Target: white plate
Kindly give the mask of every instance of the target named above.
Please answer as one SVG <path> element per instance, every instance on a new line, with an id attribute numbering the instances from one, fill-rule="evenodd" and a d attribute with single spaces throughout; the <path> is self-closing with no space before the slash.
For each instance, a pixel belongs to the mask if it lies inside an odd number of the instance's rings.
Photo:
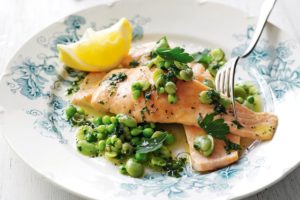
<path id="1" fill-rule="evenodd" d="M 187 168 L 182 178 L 170 178 L 157 173 L 149 175 L 142 179 L 135 179 L 118 174 L 116 167 L 101 158 L 92 159 L 82 156 L 76 151 L 74 143 L 74 132 L 65 120 L 63 115 L 67 100 L 64 95 L 65 89 L 72 78 L 63 79 L 57 56 L 56 44 L 76 41 L 87 27 L 91 26 L 98 30 L 113 23 L 119 18 L 124 16 L 130 19 L 134 26 L 134 37 L 136 44 L 156 40 L 165 34 L 171 41 L 211 48 L 220 47 L 224 49 L 229 57 L 240 52 L 246 47 L 253 32 L 253 27 L 255 20 L 247 18 L 239 11 L 222 5 L 209 3 L 199 3 L 193 0 L 154 0 L 150 1 L 142 0 L 119 1 L 111 6 L 98 6 L 74 14 L 48 27 L 29 40 L 16 54 L 8 65 L 0 86 L 1 95 L 0 104 L 4 109 L 0 117 L 1 129 L 10 145 L 22 159 L 36 171 L 58 185 L 82 196 L 97 199 L 162 199 L 209 199 L 225 199 L 242 197 L 258 191 L 277 181 L 297 166 L 300 160 L 300 137 L 298 125 L 299 121 L 296 114 L 300 113 L 299 99 L 300 89 L 300 57 L 300 48 L 284 32 L 269 24 L 257 48 L 243 64 L 239 74 L 242 79 L 255 79 L 262 89 L 262 94 L 265 98 L 264 107 L 266 111 L 274 111 L 279 117 L 279 125 L 275 136 L 272 141 L 260 144 L 236 164 L 209 174 L 196 174 Z"/>

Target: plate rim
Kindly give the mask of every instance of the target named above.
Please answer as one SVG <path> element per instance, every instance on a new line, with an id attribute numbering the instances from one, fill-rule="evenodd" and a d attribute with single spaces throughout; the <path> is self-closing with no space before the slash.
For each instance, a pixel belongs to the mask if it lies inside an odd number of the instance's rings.
<path id="1" fill-rule="evenodd" d="M 69 16 L 72 15 L 77 15 L 81 13 L 97 7 L 109 7 L 113 6 L 119 2 L 124 0 L 107 0 L 107 2 L 96 3 L 91 5 L 86 6 L 85 8 L 79 9 L 73 12 L 68 13 L 56 20 L 53 20 L 48 24 L 40 28 L 39 31 L 33 33 L 18 46 L 9 57 L 4 65 L 4 68 L 0 77 L 0 84 L 3 84 L 4 78 L 6 76 L 10 66 L 22 48 L 30 43 L 32 39 L 47 29 L 52 27 L 61 22 Z M 66 191 L 79 197 L 90 199 L 95 199 L 91 197 L 72 189 L 61 183 L 57 180 L 53 179 L 45 174 L 35 167 L 27 160 L 23 157 L 21 153 L 15 150 L 14 144 L 12 144 L 8 136 L 7 131 L 2 130 L 4 125 L 0 124 L 1 133 L 4 139 L 7 143 L 9 147 L 14 153 L 19 158 L 37 174 L 49 183 L 50 183 Z M 264 190 L 274 185 L 282 180 L 293 171 L 300 166 L 300 158 L 299 161 L 275 178 L 269 181 L 268 183 L 261 187 L 237 196 L 228 196 L 232 199 L 240 199 L 248 197 Z M 213 2 L 205 2 L 205 4 L 213 4 L 243 13 L 245 13 L 244 11 L 236 7 L 219 2 Z M 273 23 L 271 22 L 266 22 L 277 28 L 284 33 L 290 36 L 290 34 Z M 0 115 L 5 116 L 5 107 L 3 107 L 4 111 Z M 191 2 L 199 2 L 196 0 L 188 0 Z M 250 16 L 251 19 L 256 19 L 257 17 Z M 104 197 L 99 199 L 104 200 Z"/>

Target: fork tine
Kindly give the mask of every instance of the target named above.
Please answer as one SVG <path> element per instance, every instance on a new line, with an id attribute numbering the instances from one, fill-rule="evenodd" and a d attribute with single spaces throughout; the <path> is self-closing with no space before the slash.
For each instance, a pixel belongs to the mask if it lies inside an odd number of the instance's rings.
<path id="1" fill-rule="evenodd" d="M 227 67 L 226 67 L 224 72 L 225 80 L 223 88 L 224 86 L 224 94 L 226 97 L 230 97 L 230 79 L 231 81 L 230 76 L 232 67 L 231 65 Z"/>
<path id="2" fill-rule="evenodd" d="M 239 57 L 237 57 L 237 58 L 233 64 L 231 68 L 230 79 L 230 85 L 229 90 L 230 88 L 230 94 L 232 103 L 233 113 L 236 120 L 237 120 L 237 114 L 235 106 L 234 90 L 234 86 L 235 80 L 234 81 L 236 67 L 239 59 Z"/>
<path id="3" fill-rule="evenodd" d="M 221 88 L 220 78 L 221 72 L 222 71 L 218 72 L 215 78 L 215 83 L 216 91 L 221 91 L 220 87 Z"/>

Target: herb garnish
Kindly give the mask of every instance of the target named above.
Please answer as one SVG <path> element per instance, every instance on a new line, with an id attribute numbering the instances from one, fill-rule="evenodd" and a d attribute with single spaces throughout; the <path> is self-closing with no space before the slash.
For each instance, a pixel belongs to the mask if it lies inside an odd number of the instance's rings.
<path id="1" fill-rule="evenodd" d="M 122 72 L 120 72 L 116 74 L 112 74 L 108 79 L 110 81 L 110 85 L 111 85 L 115 86 L 117 83 L 124 81 L 127 77 L 128 76 L 124 73 Z"/>
<path id="2" fill-rule="evenodd" d="M 129 66 L 133 68 L 137 67 L 138 65 L 139 67 L 139 62 L 135 60 L 131 60 L 133 61 L 130 61 Z"/>
<path id="3" fill-rule="evenodd" d="M 213 60 L 212 56 L 208 53 L 211 52 L 207 49 L 205 49 L 205 50 L 201 52 L 197 52 L 193 54 L 192 55 L 194 59 L 195 62 L 203 64 L 203 65 L 207 70 L 208 66 Z"/>
<path id="4" fill-rule="evenodd" d="M 170 158 L 167 162 L 166 166 L 163 167 L 164 171 L 166 171 L 168 175 L 169 176 L 178 178 L 181 177 L 181 172 L 183 172 L 183 170 L 186 164 L 186 158 L 180 158 L 172 159 Z"/>
<path id="5" fill-rule="evenodd" d="M 186 63 L 191 62 L 195 59 L 192 56 L 187 53 L 186 53 L 184 49 L 179 47 L 177 47 L 170 49 L 160 48 L 156 49 L 156 51 L 155 52 L 161 57 L 167 60 L 177 61 L 182 63 Z"/>
<path id="6" fill-rule="evenodd" d="M 67 73 L 68 73 L 71 78 L 74 78 L 73 81 L 67 81 L 67 80 L 64 82 L 70 83 L 70 87 L 66 89 L 68 90 L 66 92 L 68 96 L 69 95 L 76 93 L 80 88 L 80 85 L 84 78 L 86 77 L 87 73 L 82 71 L 78 71 L 68 67 L 65 68 L 65 69 Z"/>
<path id="7" fill-rule="evenodd" d="M 201 115 L 200 114 L 198 120 L 198 124 L 201 128 L 205 130 L 207 134 L 211 135 L 213 137 L 224 141 L 226 145 L 225 147 L 226 151 L 235 150 L 240 150 L 241 148 L 239 144 L 236 144 L 227 139 L 226 136 L 229 132 L 229 126 L 223 121 L 225 120 L 221 118 L 214 120 L 214 118 L 215 114 L 207 114 L 203 119 Z"/>
<path id="8" fill-rule="evenodd" d="M 212 100 L 212 102 L 211 104 L 215 105 L 214 106 L 214 114 L 227 113 L 226 111 L 226 107 L 222 104 L 222 100 L 219 93 L 218 93 L 214 90 L 213 89 L 209 89 L 207 92 L 208 97 Z"/>
<path id="9" fill-rule="evenodd" d="M 162 147 L 163 143 L 166 139 L 167 137 L 167 133 L 163 132 L 161 134 L 154 138 L 146 139 L 143 140 L 139 146 L 138 144 L 137 151 L 135 152 L 140 153 L 147 153 L 155 151 Z"/>

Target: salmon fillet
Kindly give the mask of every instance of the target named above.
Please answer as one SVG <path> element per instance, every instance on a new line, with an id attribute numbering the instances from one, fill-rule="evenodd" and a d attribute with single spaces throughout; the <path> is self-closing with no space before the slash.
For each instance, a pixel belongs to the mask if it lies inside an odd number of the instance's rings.
<path id="1" fill-rule="evenodd" d="M 146 80 L 153 84 L 152 75 L 153 71 L 146 67 L 138 67 L 127 69 L 116 69 L 111 71 L 103 76 L 103 74 L 91 73 L 86 77 L 80 89 L 71 100 L 73 104 L 81 106 L 88 106 L 97 111 L 117 114 L 122 113 L 131 115 L 139 122 L 147 121 L 148 122 L 171 123 L 179 123 L 185 125 L 189 125 L 198 126 L 197 121 L 199 114 L 203 116 L 214 112 L 213 105 L 201 104 L 197 96 L 201 91 L 208 90 L 208 87 L 196 80 L 188 81 L 176 81 L 177 91 L 176 93 L 178 100 L 176 104 L 172 104 L 168 103 L 167 94 L 158 95 L 155 91 L 151 91 L 151 100 L 146 100 L 143 96 L 136 100 L 132 98 L 131 89 L 131 85 L 137 81 Z M 231 108 L 227 110 L 227 114 L 216 116 L 224 118 L 225 122 L 230 126 L 230 132 L 235 135 L 254 139 L 265 140 L 271 139 L 276 129 L 278 120 L 276 116 L 270 113 L 256 113 L 237 103 L 236 107 L 239 118 L 239 122 L 244 128 L 238 129 L 232 122 L 234 119 Z M 109 80 L 112 74 L 124 73 L 128 76 L 125 80 L 113 86 Z M 102 81 L 90 81 L 103 77 Z"/>
<path id="2" fill-rule="evenodd" d="M 224 141 L 218 140 L 219 139 L 214 139 L 215 144 L 214 142 L 215 147 L 213 153 L 208 157 L 203 156 L 200 152 L 195 149 L 194 150 L 193 144 L 195 137 L 205 135 L 207 135 L 204 130 L 198 127 L 192 126 L 187 126 L 185 125 L 184 127 L 187 139 L 189 146 L 190 154 L 192 165 L 195 170 L 203 172 L 206 171 L 210 171 L 218 169 L 229 165 L 237 161 L 239 157 L 238 156 L 238 151 L 232 151 L 229 153 L 227 153 L 224 147 L 225 145 Z M 227 138 L 232 142 L 238 144 L 240 144 L 240 137 L 231 134 L 227 134 Z"/>

